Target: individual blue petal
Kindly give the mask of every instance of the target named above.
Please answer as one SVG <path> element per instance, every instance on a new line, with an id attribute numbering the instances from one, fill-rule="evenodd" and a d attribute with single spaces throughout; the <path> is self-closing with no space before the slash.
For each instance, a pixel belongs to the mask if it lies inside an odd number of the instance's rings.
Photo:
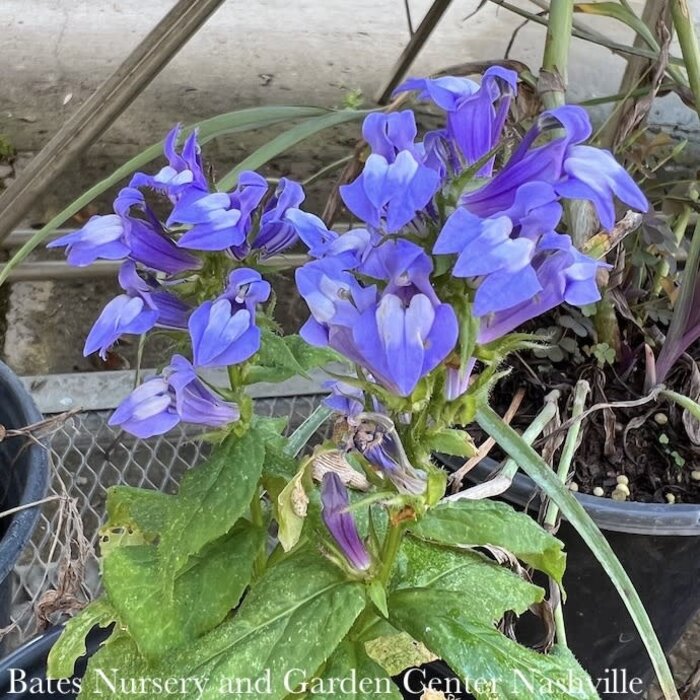
<path id="1" fill-rule="evenodd" d="M 358 571 L 366 571 L 371 565 L 371 558 L 364 544 L 361 539 L 352 515 L 348 510 L 350 503 L 349 493 L 339 476 L 334 472 L 327 472 L 323 477 L 321 485 L 322 518 L 331 535 L 342 553 L 352 568 Z"/>
<path id="2" fill-rule="evenodd" d="M 445 383 L 444 394 L 446 401 L 454 401 L 463 395 L 469 388 L 472 373 L 476 363 L 476 358 L 473 357 L 468 359 L 464 367 L 447 365 Z"/>
<path id="3" fill-rule="evenodd" d="M 608 151 L 586 146 L 575 146 L 570 149 L 564 161 L 564 178 L 556 184 L 556 190 L 560 196 L 590 200 L 593 204 L 604 229 L 610 230 L 615 224 L 614 196 L 636 210 L 644 212 L 648 209 L 647 199 L 630 176 Z"/>
<path id="4" fill-rule="evenodd" d="M 360 414 L 364 409 L 364 392 L 359 388 L 341 381 L 330 381 L 323 385 L 331 389 L 331 394 L 324 399 L 324 404 L 330 408 L 348 417 L 354 417 Z"/>
<path id="5" fill-rule="evenodd" d="M 125 227 L 124 239 L 130 250 L 130 258 L 153 270 L 160 271 L 170 274 L 177 274 L 201 268 L 201 262 L 196 256 L 178 248 L 172 240 L 168 238 L 161 227 L 156 228 L 151 222 L 134 218 L 129 218 Z"/>
<path id="6" fill-rule="evenodd" d="M 417 133 L 417 129 L 414 113 L 410 110 L 405 110 L 400 112 L 384 113 L 375 112 L 368 115 L 363 122 L 363 137 L 370 147 L 373 153 L 380 155 L 390 163 L 394 161 L 398 152 L 405 150 L 413 151 L 415 147 L 414 143 Z"/>
<path id="7" fill-rule="evenodd" d="M 87 337 L 83 352 L 85 357 L 99 350 L 100 356 L 105 359 L 108 350 L 120 336 L 127 333 L 142 334 L 154 327 L 158 319 L 159 313 L 155 306 L 149 307 L 144 299 L 123 294 L 111 300 L 104 308 Z"/>
<path id="8" fill-rule="evenodd" d="M 69 264 L 80 267 L 91 265 L 96 259 L 118 260 L 126 258 L 130 251 L 123 239 L 124 225 L 120 217 L 114 214 L 103 216 L 93 216 L 82 228 L 54 240 L 47 244 L 48 248 L 67 247 L 67 259 Z"/>
<path id="9" fill-rule="evenodd" d="M 236 268 L 229 275 L 226 288 L 222 296 L 234 303 L 236 309 L 245 307 L 253 316 L 257 304 L 266 302 L 269 298 L 271 291 L 271 285 L 264 280 L 259 272 L 250 268 Z"/>
<path id="10" fill-rule="evenodd" d="M 420 99 L 429 99 L 445 111 L 452 111 L 457 108 L 459 102 L 466 97 L 475 93 L 479 90 L 479 85 L 475 82 L 466 78 L 450 76 L 446 76 L 434 79 L 424 78 L 411 78 L 407 80 L 394 90 L 393 96 L 410 91 L 418 91 Z"/>
<path id="11" fill-rule="evenodd" d="M 235 309 L 227 298 L 220 298 L 215 301 L 206 301 L 190 315 L 189 324 L 195 367 L 213 367 L 237 364 L 249 358 L 259 349 L 260 339 L 260 332 L 253 324 L 251 314 L 247 309 Z"/>
<path id="12" fill-rule="evenodd" d="M 175 408 L 173 397 L 168 382 L 162 377 L 153 377 L 138 387 L 125 399 L 119 405 L 110 418 L 108 424 L 112 426 L 118 426 L 135 436 L 143 439 L 168 432 L 180 422 L 180 418 Z"/>
<path id="13" fill-rule="evenodd" d="M 473 312 L 475 316 L 484 316 L 488 314 L 510 308 L 533 297 L 543 289 L 534 268 L 529 265 L 515 272 L 509 271 L 497 272 L 489 276 L 480 283 L 474 298 Z"/>

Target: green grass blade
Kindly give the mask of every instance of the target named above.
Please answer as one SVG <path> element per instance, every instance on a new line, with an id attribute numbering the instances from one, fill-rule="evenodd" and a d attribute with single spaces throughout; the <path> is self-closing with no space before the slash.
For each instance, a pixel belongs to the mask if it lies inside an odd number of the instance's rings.
<path id="1" fill-rule="evenodd" d="M 236 184 L 239 174 L 245 170 L 254 170 L 303 141 L 325 129 L 365 117 L 371 110 L 341 110 L 308 119 L 284 132 L 256 150 L 225 175 L 218 183 L 218 190 L 225 191 L 230 189 Z"/>
<path id="2" fill-rule="evenodd" d="M 43 241 L 53 232 L 101 194 L 162 154 L 163 141 L 160 141 L 146 149 L 119 167 L 110 175 L 92 187 L 55 216 L 32 236 L 12 257 L 3 267 L 0 273 L 0 286 L 4 283 L 13 269 L 18 265 Z M 269 106 L 238 110 L 213 117 L 191 125 L 184 130 L 185 135 L 198 127 L 201 144 L 225 134 L 247 131 L 272 125 L 294 119 L 316 117 L 329 114 L 328 110 L 314 107 Z"/>
<path id="3" fill-rule="evenodd" d="M 325 405 L 321 403 L 292 434 L 289 438 L 284 450 L 286 454 L 292 457 L 296 457 L 314 434 L 327 419 L 333 414 L 333 410 Z"/>
<path id="4" fill-rule="evenodd" d="M 619 593 L 633 620 L 646 647 L 666 700 L 679 700 L 671 671 L 644 607 L 630 579 L 610 546 L 597 526 L 572 494 L 561 482 L 553 471 L 529 445 L 490 408 L 486 406 L 478 409 L 476 419 L 478 423 L 542 490 L 545 494 L 555 502 L 563 514 L 576 529 L 601 564 Z"/>

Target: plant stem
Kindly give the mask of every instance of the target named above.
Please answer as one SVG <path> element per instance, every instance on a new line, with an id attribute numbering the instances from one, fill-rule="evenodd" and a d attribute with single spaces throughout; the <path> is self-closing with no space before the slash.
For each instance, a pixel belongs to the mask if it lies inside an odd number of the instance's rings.
<path id="1" fill-rule="evenodd" d="M 258 484 L 250 504 L 251 519 L 254 525 L 261 528 L 265 528 L 265 519 L 261 503 L 262 493 L 261 486 Z M 259 578 L 264 573 L 267 563 L 266 548 L 268 544 L 264 541 L 255 559 L 253 567 L 255 578 Z"/>
<path id="2" fill-rule="evenodd" d="M 390 576 L 402 539 L 404 529 L 402 525 L 398 525 L 390 524 L 383 546 L 382 557 L 382 566 L 378 578 L 381 583 L 386 586 L 389 580 Z"/>
<path id="3" fill-rule="evenodd" d="M 517 461 L 520 466 L 544 492 L 547 496 L 555 501 L 564 515 L 579 534 L 603 567 L 626 606 L 650 657 L 662 691 L 666 700 L 680 700 L 671 671 L 648 615 L 630 578 L 609 544 L 595 523 L 569 490 L 565 487 L 540 456 L 509 426 L 489 406 L 481 406 L 477 412 L 476 420 L 482 429 L 497 440 L 502 449 Z"/>
<path id="4" fill-rule="evenodd" d="M 564 104 L 567 79 L 567 70 L 573 18 L 573 0 L 552 0 L 550 5 L 542 68 L 540 72 L 540 93 L 546 108 L 551 109 Z"/>
<path id="5" fill-rule="evenodd" d="M 578 446 L 578 441 L 582 422 L 577 419 L 568 430 L 557 471 L 557 475 L 564 485 L 567 482 L 573 457 Z M 572 413 L 572 418 L 578 418 L 584 411 L 586 398 L 590 390 L 590 386 L 586 380 L 579 380 L 575 386 Z M 553 611 L 557 642 L 567 647 L 567 639 L 560 594 L 559 600 Z M 552 530 L 556 523 L 559 512 L 559 508 L 555 502 L 549 499 L 543 522 L 545 529 Z"/>
<path id="6" fill-rule="evenodd" d="M 688 77 L 689 87 L 694 96 L 695 108 L 700 117 L 700 49 L 694 23 L 687 0 L 672 0 L 672 19 L 678 38 Z"/>
<path id="7" fill-rule="evenodd" d="M 679 216 L 673 229 L 675 241 L 679 247 L 682 242 L 690 220 L 691 208 L 686 205 Z M 657 296 L 661 293 L 663 279 L 669 275 L 670 266 L 667 258 L 664 258 L 660 264 L 654 280 L 652 293 Z"/>

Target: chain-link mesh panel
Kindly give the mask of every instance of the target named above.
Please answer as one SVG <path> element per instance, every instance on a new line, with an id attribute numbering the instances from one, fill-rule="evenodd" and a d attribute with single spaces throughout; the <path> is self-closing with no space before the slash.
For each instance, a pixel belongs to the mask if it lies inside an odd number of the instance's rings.
<path id="1" fill-rule="evenodd" d="M 12 624 L 4 638 L 5 650 L 13 649 L 38 632 L 43 626 L 60 621 L 66 613 L 73 612 L 97 594 L 99 589 L 98 562 L 95 553 L 99 529 L 103 520 L 107 488 L 117 483 L 174 493 L 185 471 L 205 458 L 209 445 L 195 439 L 198 433 L 189 426 L 179 426 L 168 434 L 147 440 L 138 440 L 107 425 L 110 411 L 91 411 L 75 415 L 53 433 L 50 442 L 53 477 L 48 501 L 44 504 L 32 539 L 22 554 L 13 574 Z M 321 403 L 322 395 L 261 399 L 256 401 L 256 413 L 264 416 L 288 416 L 287 432 L 293 430 Z"/>

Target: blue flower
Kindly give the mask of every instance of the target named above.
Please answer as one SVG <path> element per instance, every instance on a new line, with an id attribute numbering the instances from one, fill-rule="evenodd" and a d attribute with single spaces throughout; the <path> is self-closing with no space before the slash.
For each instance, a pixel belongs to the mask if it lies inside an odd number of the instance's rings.
<path id="1" fill-rule="evenodd" d="M 186 328 L 189 307 L 177 297 L 160 289 L 154 281 L 147 282 L 140 277 L 133 262 L 127 260 L 120 269 L 118 280 L 125 293 L 111 300 L 104 308 L 87 337 L 83 353 L 87 356 L 98 350 L 101 357 L 105 360 L 108 349 L 124 334 L 142 334 L 156 326 L 179 329 Z"/>
<path id="2" fill-rule="evenodd" d="M 237 188 L 231 193 L 212 193 L 193 200 L 185 198 L 176 204 L 167 221 L 168 226 L 183 225 L 192 227 L 177 241 L 179 246 L 196 250 L 217 251 L 245 246 L 247 236 L 252 227 L 252 214 L 267 193 L 267 183 L 263 177 L 252 171 L 245 171 L 240 175 Z"/>
<path id="3" fill-rule="evenodd" d="M 163 167 L 157 174 L 153 175 L 137 172 L 130 182 L 130 187 L 148 187 L 167 195 L 174 203 L 186 195 L 193 199 L 209 192 L 209 186 L 202 165 L 201 150 L 197 141 L 197 132 L 193 131 L 187 138 L 183 146 L 181 154 L 178 154 L 175 147 L 181 131 L 181 126 L 177 125 L 169 132 L 164 141 L 164 152 L 168 161 L 168 166 Z"/>
<path id="4" fill-rule="evenodd" d="M 331 535 L 345 558 L 352 568 L 358 571 L 365 571 L 370 568 L 372 562 L 366 547 L 361 539 L 352 515 L 348 510 L 350 503 L 349 493 L 339 476 L 334 472 L 328 472 L 322 477 L 321 488 L 322 518 Z"/>
<path id="5" fill-rule="evenodd" d="M 569 236 L 555 233 L 542 237 L 533 260 L 533 266 L 541 289 L 530 299 L 514 306 L 483 317 L 477 340 L 483 344 L 493 341 L 514 330 L 525 322 L 546 312 L 565 302 L 573 305 L 582 306 L 594 303 L 601 298 L 596 279 L 598 269 L 606 265 L 579 252 L 574 246 Z"/>
<path id="6" fill-rule="evenodd" d="M 615 221 L 613 197 L 617 197 L 630 206 L 640 211 L 646 211 L 649 203 L 627 172 L 617 163 L 609 152 L 591 147 L 579 145 L 591 135 L 591 128 L 587 113 L 581 107 L 568 105 L 543 113 L 526 135 L 505 166 L 483 187 L 464 196 L 461 203 L 470 211 L 482 217 L 508 212 L 515 204 L 520 188 L 529 183 L 539 182 L 550 186 L 554 197 L 573 197 L 592 201 L 604 229 L 611 229 Z M 531 147 L 543 132 L 552 129 L 563 130 L 563 135 L 537 147 Z"/>
<path id="7" fill-rule="evenodd" d="M 48 244 L 50 248 L 66 246 L 68 263 L 80 267 L 89 265 L 98 259 L 118 260 L 129 258 L 153 270 L 173 274 L 198 269 L 201 265 L 198 258 L 178 248 L 168 236 L 152 210 L 147 206 L 143 194 L 137 189 L 129 187 L 121 190 L 114 202 L 115 214 L 92 217 L 83 228 L 59 238 Z"/>
<path id="8" fill-rule="evenodd" d="M 484 73 L 481 86 L 465 78 L 446 77 L 434 79 L 410 79 L 395 90 L 394 94 L 411 90 L 419 90 L 421 99 L 429 99 L 447 112 L 447 124 L 445 135 L 456 145 L 464 160 L 464 165 L 471 166 L 494 149 L 501 135 L 512 99 L 516 93 L 517 73 L 495 65 Z M 493 166 L 493 158 L 479 169 L 477 176 L 490 176 Z"/>
<path id="9" fill-rule="evenodd" d="M 420 163 L 410 151 L 402 150 L 391 163 L 383 155 L 371 154 L 368 158 L 362 173 L 354 182 L 340 188 L 341 197 L 350 211 L 367 224 L 375 229 L 382 229 L 387 233 L 394 233 L 414 219 L 418 212 L 422 211 L 430 201 L 440 186 L 440 175 L 430 168 Z"/>
<path id="10" fill-rule="evenodd" d="M 131 393 L 117 408 L 109 420 L 109 425 L 118 426 L 139 438 L 146 438 L 168 432 L 180 422 L 199 424 L 215 428 L 237 421 L 240 416 L 239 408 L 234 404 L 223 401 L 199 380 L 191 364 L 183 356 L 175 355 L 172 359 L 170 365 L 164 369 L 161 375 L 149 379 Z"/>
<path id="11" fill-rule="evenodd" d="M 246 268 L 238 268 L 231 273 L 227 287 L 223 294 L 214 301 L 206 301 L 191 314 L 189 321 L 189 328 L 193 346 L 194 363 L 195 367 L 214 367 L 238 364 L 249 358 L 259 349 L 261 334 L 255 323 L 256 304 L 264 302 L 269 298 L 270 286 L 256 271 Z"/>
<path id="12" fill-rule="evenodd" d="M 344 269 L 354 269 L 362 262 L 370 248 L 372 237 L 369 231 L 365 229 L 351 229 L 341 235 L 328 229 L 320 218 L 314 215 L 298 209 L 289 209 L 286 214 L 286 218 L 294 227 L 298 236 L 307 247 L 309 251 L 309 255 L 314 258 L 334 258 L 340 262 Z"/>
<path id="13" fill-rule="evenodd" d="M 403 270 L 395 280 L 393 291 L 386 290 L 379 296 L 376 286 L 362 287 L 350 273 L 346 272 L 337 260 L 325 259 L 307 264 L 296 272 L 297 286 L 312 314 L 300 333 L 310 344 L 331 347 L 367 370 L 377 382 L 400 396 L 409 396 L 421 378 L 434 369 L 454 348 L 458 334 L 458 323 L 452 306 L 440 302 L 432 291 L 424 294 L 412 281 L 400 279 Z M 402 254 L 402 246 L 390 247 L 397 257 Z M 389 269 L 402 270 L 402 265 L 391 263 Z"/>
<path id="14" fill-rule="evenodd" d="M 259 232 L 251 244 L 251 248 L 261 250 L 263 257 L 277 254 L 285 250 L 295 243 L 297 239 L 296 227 L 284 217 L 288 210 L 296 209 L 303 201 L 305 197 L 302 187 L 297 183 L 286 178 L 281 178 L 274 195 L 266 205 L 261 217 Z"/>

